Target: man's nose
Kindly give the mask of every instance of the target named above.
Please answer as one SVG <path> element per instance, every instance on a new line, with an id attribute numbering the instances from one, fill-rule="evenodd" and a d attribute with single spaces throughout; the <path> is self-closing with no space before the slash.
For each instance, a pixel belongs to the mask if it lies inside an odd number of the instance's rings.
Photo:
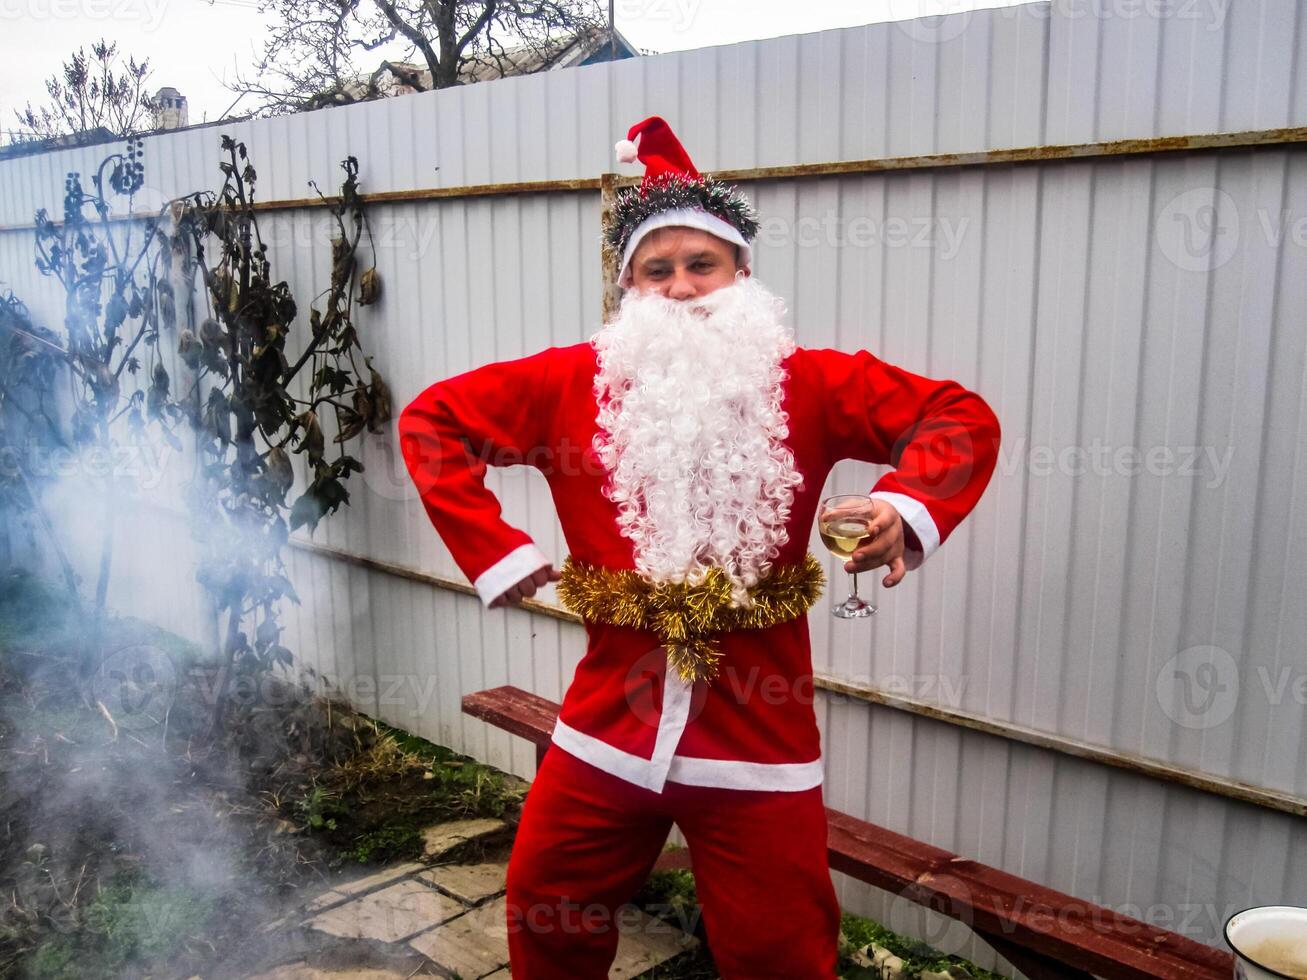
<path id="1" fill-rule="evenodd" d="M 693 298 L 697 295 L 696 287 L 684 271 L 675 271 L 672 275 L 672 280 L 668 286 L 667 297 L 677 300 L 683 300 Z"/>

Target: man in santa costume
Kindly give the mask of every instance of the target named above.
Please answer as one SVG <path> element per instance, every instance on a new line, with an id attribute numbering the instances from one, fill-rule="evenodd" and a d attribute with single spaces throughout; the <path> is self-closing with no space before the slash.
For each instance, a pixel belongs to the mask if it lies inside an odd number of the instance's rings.
<path id="1" fill-rule="evenodd" d="M 615 954 L 623 906 L 648 876 L 674 822 L 687 840 L 711 953 L 724 978 L 833 978 L 836 970 L 839 909 L 830 876 L 806 611 L 822 591 L 822 565 L 806 551 L 823 486 L 834 463 L 848 457 L 893 467 L 872 488 L 873 535 L 844 567 L 849 571 L 888 567 L 884 585 L 891 588 L 933 553 L 977 503 L 995 467 L 1000 426 L 986 402 L 954 381 L 928 379 L 885 363 L 870 353 L 800 348 L 783 320 L 784 304 L 751 276 L 757 217 L 740 191 L 699 174 L 665 122 L 656 116 L 633 126 L 617 153 L 647 167 L 643 185 L 618 197 L 605 242 L 620 259 L 621 310 L 587 342 L 479 368 L 432 385 L 405 409 L 398 424 L 404 456 L 431 520 L 487 608 L 514 603 L 557 580 L 560 600 L 584 620 L 588 645 L 564 699 L 552 741 L 524 805 L 508 872 L 508 925 L 513 978 L 604 979 Z M 570 553 L 559 571 L 522 530 L 509 526 L 483 481 L 487 465 L 535 465 L 546 477 Z"/>

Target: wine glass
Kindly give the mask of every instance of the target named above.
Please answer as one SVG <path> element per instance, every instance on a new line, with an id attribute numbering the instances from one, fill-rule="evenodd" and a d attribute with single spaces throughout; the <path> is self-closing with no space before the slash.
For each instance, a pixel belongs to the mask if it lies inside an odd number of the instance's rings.
<path id="1" fill-rule="evenodd" d="M 818 519 L 819 534 L 826 547 L 836 556 L 847 561 L 858 547 L 869 537 L 874 511 L 874 501 L 870 496 L 859 494 L 842 494 L 828 497 L 821 502 Z M 838 618 L 860 618 L 873 615 L 878 607 L 859 598 L 857 590 L 857 572 L 851 575 L 851 594 L 845 601 L 834 608 L 833 615 Z"/>

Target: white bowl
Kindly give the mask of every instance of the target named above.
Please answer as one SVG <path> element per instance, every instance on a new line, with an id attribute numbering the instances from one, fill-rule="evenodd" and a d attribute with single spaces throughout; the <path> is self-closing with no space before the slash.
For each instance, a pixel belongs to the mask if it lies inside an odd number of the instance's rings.
<path id="1" fill-rule="evenodd" d="M 1227 921 L 1224 931 L 1226 941 L 1235 955 L 1234 976 L 1237 980 L 1305 980 L 1307 976 L 1307 908 L 1288 906 L 1264 906 L 1239 911 Z"/>

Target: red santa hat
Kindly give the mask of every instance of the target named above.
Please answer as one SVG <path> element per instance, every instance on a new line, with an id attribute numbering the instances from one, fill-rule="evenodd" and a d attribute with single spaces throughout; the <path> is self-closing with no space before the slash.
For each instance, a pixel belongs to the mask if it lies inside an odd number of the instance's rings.
<path id="1" fill-rule="evenodd" d="M 642 238 L 655 229 L 670 226 L 690 227 L 704 230 L 738 247 L 740 267 L 752 271 L 752 241 L 759 227 L 753 206 L 737 188 L 700 174 L 666 121 L 655 115 L 631 127 L 626 138 L 615 145 L 618 160 L 629 164 L 638 160 L 647 167 L 641 186 L 619 192 L 605 235 L 605 245 L 620 256 L 619 287 L 630 288 L 632 281 L 630 261 Z"/>

